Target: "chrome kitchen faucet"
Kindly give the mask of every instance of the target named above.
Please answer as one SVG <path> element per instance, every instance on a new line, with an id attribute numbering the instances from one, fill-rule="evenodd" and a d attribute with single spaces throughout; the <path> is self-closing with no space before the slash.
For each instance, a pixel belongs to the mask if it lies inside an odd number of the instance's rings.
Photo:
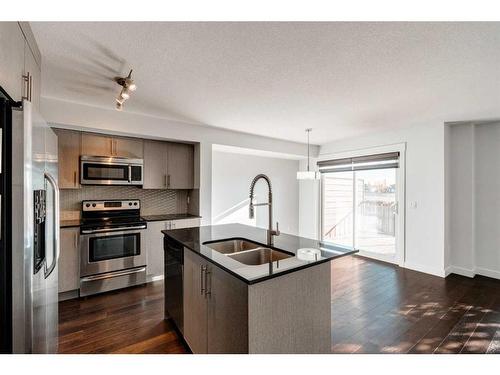
<path id="1" fill-rule="evenodd" d="M 268 206 L 268 212 L 269 216 L 268 220 L 267 241 L 267 245 L 273 245 L 274 240 L 273 237 L 281 235 L 280 234 L 278 221 L 276 224 L 276 230 L 273 230 L 272 226 L 273 224 L 272 201 L 272 191 L 271 182 L 268 176 L 264 174 L 259 174 L 252 180 L 250 188 L 250 193 L 249 216 L 250 220 L 254 218 L 254 206 Z M 267 182 L 268 188 L 268 203 L 253 203 L 254 194 L 254 190 L 255 186 L 259 179 L 263 179 Z"/>

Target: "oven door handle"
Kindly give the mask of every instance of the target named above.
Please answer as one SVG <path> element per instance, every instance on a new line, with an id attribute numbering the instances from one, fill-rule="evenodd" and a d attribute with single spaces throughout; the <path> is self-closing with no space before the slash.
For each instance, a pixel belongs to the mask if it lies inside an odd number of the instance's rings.
<path id="1" fill-rule="evenodd" d="M 83 282 L 101 280 L 122 276 L 130 275 L 146 271 L 146 267 L 140 267 L 142 268 L 138 268 L 130 270 L 121 271 L 108 273 L 106 274 L 90 276 L 81 278 L 82 283 Z"/>
<path id="2" fill-rule="evenodd" d="M 128 230 L 137 229 L 146 229 L 147 227 L 147 225 L 143 225 L 139 226 L 126 227 L 112 228 L 105 229 L 87 230 L 84 229 L 80 231 L 83 234 L 90 234 L 106 232 L 111 232 Z"/>

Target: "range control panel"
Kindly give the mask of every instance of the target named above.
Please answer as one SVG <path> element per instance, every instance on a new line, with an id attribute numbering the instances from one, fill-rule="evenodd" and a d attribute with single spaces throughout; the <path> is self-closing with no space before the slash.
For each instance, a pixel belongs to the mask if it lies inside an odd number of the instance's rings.
<path id="1" fill-rule="evenodd" d="M 82 201 L 82 211 L 99 211 L 122 210 L 128 210 L 133 209 L 137 210 L 140 209 L 140 200 L 101 200 L 97 201 Z"/>

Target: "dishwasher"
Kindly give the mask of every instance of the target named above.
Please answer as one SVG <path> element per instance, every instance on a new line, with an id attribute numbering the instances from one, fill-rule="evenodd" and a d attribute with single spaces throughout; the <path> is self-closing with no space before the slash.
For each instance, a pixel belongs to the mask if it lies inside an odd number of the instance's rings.
<path id="1" fill-rule="evenodd" d="M 184 266 L 183 251 L 183 246 L 179 243 L 167 237 L 164 237 L 165 265 L 164 275 L 165 301 L 165 319 L 172 319 L 180 332 L 183 333 L 183 270 Z"/>

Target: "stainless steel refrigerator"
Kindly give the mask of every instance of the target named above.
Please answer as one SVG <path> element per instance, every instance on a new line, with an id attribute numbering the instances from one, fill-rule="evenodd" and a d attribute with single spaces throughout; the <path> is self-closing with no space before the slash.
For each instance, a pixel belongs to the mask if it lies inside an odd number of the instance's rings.
<path id="1" fill-rule="evenodd" d="M 0 266 L 2 274 L 0 288 L 2 303 L 4 307 L 1 311 L 1 321 L 2 351 L 16 353 L 57 353 L 58 307 L 59 212 L 59 190 L 57 184 L 58 167 L 57 160 L 57 136 L 34 109 L 29 101 L 13 102 L 4 91 L 4 99 L 0 100 L 0 108 L 2 152 L 1 169 L 1 231 Z"/>

